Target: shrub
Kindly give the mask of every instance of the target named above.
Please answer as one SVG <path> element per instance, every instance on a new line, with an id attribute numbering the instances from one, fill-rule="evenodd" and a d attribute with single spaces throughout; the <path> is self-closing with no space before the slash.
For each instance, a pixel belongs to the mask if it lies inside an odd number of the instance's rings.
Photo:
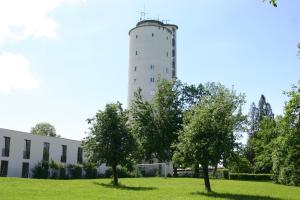
<path id="1" fill-rule="evenodd" d="M 268 181 L 272 179 L 272 174 L 256 174 L 240 173 L 229 173 L 229 179 L 236 180 L 262 180 L 266 181 L 266 180 Z"/>
<path id="2" fill-rule="evenodd" d="M 229 179 L 229 170 L 227 169 L 223 169 L 222 172 L 224 180 L 225 179 Z"/>
<path id="3" fill-rule="evenodd" d="M 92 163 L 85 163 L 83 164 L 83 168 L 85 171 L 85 178 L 91 179 L 93 178 L 97 178 L 97 169 L 96 164 Z"/>
<path id="4" fill-rule="evenodd" d="M 67 167 L 69 171 L 69 174 L 70 178 L 75 179 L 81 179 L 82 177 L 82 166 L 77 164 L 69 164 Z"/>
<path id="5" fill-rule="evenodd" d="M 134 177 L 134 174 L 127 169 L 126 167 L 118 166 L 117 169 L 118 177 L 121 178 L 127 178 Z M 104 176 L 107 178 L 113 177 L 112 176 L 112 169 L 110 166 L 105 172 Z"/>
<path id="6" fill-rule="evenodd" d="M 47 179 L 49 176 L 49 163 L 46 161 L 40 161 L 32 170 L 32 175 L 33 173 L 32 177 L 34 178 L 43 179 Z"/>

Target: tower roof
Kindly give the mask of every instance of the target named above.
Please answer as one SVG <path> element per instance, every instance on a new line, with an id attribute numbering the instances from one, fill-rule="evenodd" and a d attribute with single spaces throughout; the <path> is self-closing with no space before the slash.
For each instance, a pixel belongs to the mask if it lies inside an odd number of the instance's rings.
<path id="1" fill-rule="evenodd" d="M 163 23 L 162 21 L 156 20 L 141 20 L 143 21 L 139 21 L 136 25 L 137 26 L 133 28 L 129 31 L 129 35 L 131 31 L 139 27 L 146 26 L 160 26 L 168 28 L 166 27 L 172 27 L 176 28 L 177 31 L 178 27 L 178 26 L 173 24 Z"/>

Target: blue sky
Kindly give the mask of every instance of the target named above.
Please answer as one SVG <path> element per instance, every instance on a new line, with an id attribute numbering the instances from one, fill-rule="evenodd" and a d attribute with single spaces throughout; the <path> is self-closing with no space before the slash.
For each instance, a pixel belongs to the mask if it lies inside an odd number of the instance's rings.
<path id="1" fill-rule="evenodd" d="M 229 0 L 225 1 L 215 0 L 190 0 L 186 1 L 164 0 L 127 1 L 107 0 L 53 0 L 49 1 L 35 0 L 7 0 L 0 3 L 0 127 L 17 130 L 27 131 L 38 122 L 49 122 L 54 125 L 61 136 L 73 139 L 82 139 L 87 129 L 86 119 L 91 117 L 107 103 L 119 101 L 126 105 L 127 91 L 128 47 L 128 31 L 139 21 L 139 13 L 145 5 L 149 18 L 167 19 L 179 26 L 177 39 L 178 49 L 178 77 L 184 82 L 197 84 L 212 81 L 220 82 L 231 88 L 233 84 L 236 91 L 246 93 L 247 103 L 244 109 L 246 114 L 252 101 L 258 102 L 260 95 L 264 94 L 271 105 L 275 114 L 281 114 L 286 98 L 281 92 L 290 89 L 291 84 L 296 83 L 300 78 L 300 61 L 297 57 L 297 45 L 300 40 L 300 0 L 279 1 L 277 9 L 259 0 Z"/>

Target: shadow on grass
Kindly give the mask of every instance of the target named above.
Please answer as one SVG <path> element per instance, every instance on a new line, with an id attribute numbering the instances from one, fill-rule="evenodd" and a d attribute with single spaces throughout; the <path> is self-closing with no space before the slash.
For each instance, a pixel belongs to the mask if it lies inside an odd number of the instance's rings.
<path id="1" fill-rule="evenodd" d="M 280 198 L 266 196 L 254 195 L 240 194 L 222 193 L 213 192 L 209 193 L 203 192 L 193 192 L 192 195 L 199 195 L 209 197 L 222 198 L 232 200 L 283 200 Z"/>
<path id="2" fill-rule="evenodd" d="M 108 188 L 111 188 L 123 190 L 141 191 L 154 190 L 158 188 L 155 187 L 149 187 L 133 186 L 128 186 L 120 184 L 117 186 L 115 186 L 110 183 L 102 183 L 94 182 L 95 185 L 97 185 Z"/>

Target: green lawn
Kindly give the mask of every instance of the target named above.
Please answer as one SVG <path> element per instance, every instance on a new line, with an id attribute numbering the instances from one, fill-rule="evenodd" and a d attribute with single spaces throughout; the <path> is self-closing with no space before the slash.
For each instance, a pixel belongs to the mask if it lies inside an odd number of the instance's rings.
<path id="1" fill-rule="evenodd" d="M 249 200 L 257 199 L 264 200 L 278 200 L 283 199 L 300 200 L 300 187 L 292 187 L 280 185 L 269 182 L 237 181 L 229 180 L 210 180 L 214 193 L 210 194 L 204 193 L 203 179 L 181 178 L 170 178 L 166 179 L 160 178 L 142 178 L 120 179 L 122 186 L 115 188 L 111 187 L 109 179 L 77 180 L 42 180 L 32 179 L 10 178 L 0 178 L 0 200 L 24 200 L 28 199 L 33 200 L 39 200 L 52 199 L 57 200 L 61 199 L 66 200 L 101 200 L 112 199 L 119 200 L 140 199 L 144 200 L 149 199 L 166 199 L 170 200 L 201 199 L 223 199 L 238 200 L 236 199 Z"/>

